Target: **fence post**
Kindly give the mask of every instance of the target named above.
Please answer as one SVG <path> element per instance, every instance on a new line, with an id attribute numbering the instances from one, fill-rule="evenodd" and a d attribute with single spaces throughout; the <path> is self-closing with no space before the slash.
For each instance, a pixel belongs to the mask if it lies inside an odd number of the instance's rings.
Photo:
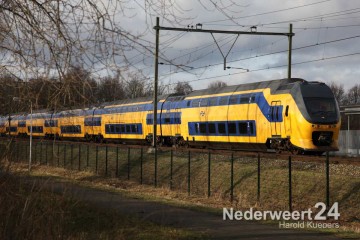
<path id="1" fill-rule="evenodd" d="M 60 144 L 57 144 L 57 165 L 59 168 L 60 162 Z"/>
<path id="2" fill-rule="evenodd" d="M 208 177 L 207 181 L 208 179 L 207 184 L 207 194 L 208 198 L 210 197 L 211 193 L 211 153 L 209 150 L 208 155 Z"/>
<path id="3" fill-rule="evenodd" d="M 16 142 L 14 144 L 15 155 L 16 153 L 15 160 L 17 162 L 19 162 L 19 151 L 20 153 L 19 148 L 19 144 L 20 143 Z"/>
<path id="4" fill-rule="evenodd" d="M 35 165 L 37 161 L 37 153 L 36 148 L 37 144 L 35 142 L 33 146 L 34 150 L 34 161 Z"/>
<path id="5" fill-rule="evenodd" d="M 127 171 L 128 169 L 127 174 L 128 175 L 127 178 L 129 181 L 130 179 L 130 148 L 128 148 L 128 154 L 127 158 L 128 162 L 127 167 L 128 168 Z"/>
<path id="6" fill-rule="evenodd" d="M 96 146 L 96 156 L 95 167 L 95 171 L 97 175 L 98 173 L 98 146 Z"/>
<path id="7" fill-rule="evenodd" d="M 329 167 L 329 153 L 327 150 L 326 155 L 326 201 L 327 207 L 330 207 L 330 186 L 329 181 L 330 183 Z"/>
<path id="8" fill-rule="evenodd" d="M 190 183 L 191 179 L 191 153 L 189 149 L 188 154 L 188 195 L 190 195 L 190 185 L 191 181 Z"/>
<path id="9" fill-rule="evenodd" d="M 231 184 L 230 188 L 231 186 L 230 191 L 231 189 L 230 195 L 230 199 L 232 203 L 233 201 L 233 197 L 234 181 L 234 155 L 232 152 L 231 157 Z"/>
<path id="10" fill-rule="evenodd" d="M 143 148 L 141 148 L 140 164 L 140 184 L 143 184 Z"/>
<path id="11" fill-rule="evenodd" d="M 64 144 L 64 168 L 66 168 L 66 156 L 67 144 Z"/>
<path id="12" fill-rule="evenodd" d="M 43 144 L 41 141 L 40 146 L 40 166 L 42 164 L 43 156 Z"/>
<path id="13" fill-rule="evenodd" d="M 19 142 L 15 142 L 15 147 L 14 148 L 16 152 L 16 162 L 19 162 L 20 160 L 19 151 L 20 153 L 20 143 Z"/>
<path id="14" fill-rule="evenodd" d="M 56 165 L 55 164 L 55 159 L 54 161 L 55 152 L 54 154 L 55 150 L 55 143 L 52 143 L 51 151 L 52 153 L 51 154 L 51 158 L 52 166 Z"/>
<path id="15" fill-rule="evenodd" d="M 105 176 L 109 175 L 108 174 L 108 147 L 106 144 L 105 149 Z"/>
<path id="16" fill-rule="evenodd" d="M 71 144 L 71 156 L 70 160 L 71 166 L 71 171 L 73 168 L 73 146 L 75 145 Z"/>
<path id="17" fill-rule="evenodd" d="M 154 186 L 157 187 L 157 148 L 155 145 L 154 152 L 154 158 L 155 156 L 154 162 L 155 160 L 154 165 Z"/>
<path id="18" fill-rule="evenodd" d="M 81 144 L 79 144 L 78 147 L 79 147 L 78 152 L 78 171 L 81 171 Z"/>
<path id="19" fill-rule="evenodd" d="M 288 160 L 289 174 L 289 211 L 292 212 L 292 168 L 291 161 L 291 157 L 290 155 Z"/>
<path id="20" fill-rule="evenodd" d="M 116 169 L 115 174 L 117 178 L 118 176 L 118 169 L 119 155 L 119 147 L 116 147 Z"/>
<path id="21" fill-rule="evenodd" d="M 89 166 L 89 149 L 90 151 L 89 147 L 89 143 L 87 146 L 87 152 L 86 165 L 87 169 Z"/>
<path id="22" fill-rule="evenodd" d="M 25 152 L 24 155 L 25 153 L 24 161 L 26 158 L 26 153 L 30 152 L 29 151 L 27 143 L 25 146 L 26 150 L 25 148 Z M 30 156 L 29 154 L 29 156 L 28 159 Z M 29 162 L 29 159 L 28 160 Z"/>
<path id="23" fill-rule="evenodd" d="M 173 188 L 173 151 L 171 148 L 170 155 L 170 190 L 174 189 Z"/>
<path id="24" fill-rule="evenodd" d="M 45 160 L 47 166 L 48 164 L 48 143 L 45 143 Z"/>
<path id="25" fill-rule="evenodd" d="M 261 174 L 260 161 L 260 153 L 258 153 L 257 166 L 258 164 L 257 169 L 258 170 L 257 177 L 257 201 L 259 204 L 260 200 L 260 186 L 261 188 L 260 182 L 261 184 L 260 179 L 261 175 L 259 174 Z"/>

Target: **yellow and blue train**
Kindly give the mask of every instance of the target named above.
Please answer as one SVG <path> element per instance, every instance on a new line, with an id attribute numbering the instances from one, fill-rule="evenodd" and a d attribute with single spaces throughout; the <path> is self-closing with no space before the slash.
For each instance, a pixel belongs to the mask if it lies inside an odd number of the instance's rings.
<path id="1" fill-rule="evenodd" d="M 277 151 L 306 152 L 315 152 L 334 151 L 338 150 L 338 137 L 340 125 L 340 116 L 337 103 L 331 90 L 326 84 L 318 82 L 309 82 L 302 79 L 290 78 L 224 87 L 217 89 L 209 89 L 194 91 L 187 95 L 167 95 L 159 97 L 157 117 L 157 142 L 172 145 L 172 144 L 218 148 L 245 149 L 273 149 Z M 105 104 L 95 107 L 57 112 L 37 112 L 32 115 L 32 122 L 29 114 L 8 116 L 0 118 L 0 133 L 4 135 L 23 136 L 29 136 L 31 124 L 33 137 L 41 137 L 65 139 L 81 139 L 98 141 L 141 142 L 151 143 L 153 134 L 153 103 L 151 98 L 140 98 L 131 100 L 124 100 Z"/>

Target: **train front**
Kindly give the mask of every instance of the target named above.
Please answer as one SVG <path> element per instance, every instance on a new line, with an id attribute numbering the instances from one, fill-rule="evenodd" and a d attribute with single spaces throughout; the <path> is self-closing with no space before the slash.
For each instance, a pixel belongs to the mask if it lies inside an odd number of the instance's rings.
<path id="1" fill-rule="evenodd" d="M 292 94 L 294 98 L 302 117 L 295 118 L 298 138 L 291 141 L 294 145 L 306 151 L 314 151 L 318 152 L 333 151 L 338 151 L 338 138 L 340 127 L 340 118 L 339 107 L 332 91 L 326 84 L 317 82 L 308 82 L 304 81 L 298 85 L 298 87 L 293 89 Z"/>

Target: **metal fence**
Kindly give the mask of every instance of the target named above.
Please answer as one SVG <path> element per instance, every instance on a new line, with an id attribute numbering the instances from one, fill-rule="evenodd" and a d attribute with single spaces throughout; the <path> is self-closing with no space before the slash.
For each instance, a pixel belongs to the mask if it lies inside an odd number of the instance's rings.
<path id="1" fill-rule="evenodd" d="M 299 157 L 293 156 L 280 157 L 276 159 L 267 158 L 261 154 L 243 156 L 238 153 L 226 154 L 217 154 L 209 152 L 197 152 L 186 150 L 160 150 L 148 152 L 146 148 L 135 148 L 122 145 L 92 145 L 83 143 L 41 142 L 35 142 L 32 149 L 33 164 L 40 164 L 80 171 L 89 171 L 101 176 L 111 177 L 169 189 L 186 193 L 190 195 L 230 202 L 233 206 L 241 208 L 254 207 L 276 210 L 304 210 L 314 206 L 318 202 L 323 202 L 329 206 L 334 202 L 338 202 L 342 210 L 342 215 L 349 219 L 360 216 L 360 209 L 348 207 L 357 205 L 360 198 L 360 166 L 355 166 L 338 163 L 330 163 L 331 158 L 328 154 L 320 158 L 318 162 L 309 162 L 299 161 Z M 29 155 L 29 146 L 27 142 L 1 142 L 0 147 L 0 152 L 11 161 L 18 162 L 27 162 Z"/>

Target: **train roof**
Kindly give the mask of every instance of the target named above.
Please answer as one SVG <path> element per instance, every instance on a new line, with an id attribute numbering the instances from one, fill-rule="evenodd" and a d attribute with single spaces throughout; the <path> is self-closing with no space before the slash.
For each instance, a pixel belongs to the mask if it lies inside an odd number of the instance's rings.
<path id="1" fill-rule="evenodd" d="M 285 78 L 287 79 L 282 79 L 266 81 L 251 83 L 229 86 L 213 89 L 196 90 L 185 96 L 188 97 L 193 97 L 207 95 L 219 94 L 226 93 L 230 93 L 238 91 L 246 91 L 259 89 L 270 88 L 272 94 L 276 93 L 277 91 L 281 91 L 281 93 L 288 92 L 290 92 L 291 88 L 296 84 L 294 83 L 301 83 L 308 82 L 304 80 L 299 78 Z"/>

